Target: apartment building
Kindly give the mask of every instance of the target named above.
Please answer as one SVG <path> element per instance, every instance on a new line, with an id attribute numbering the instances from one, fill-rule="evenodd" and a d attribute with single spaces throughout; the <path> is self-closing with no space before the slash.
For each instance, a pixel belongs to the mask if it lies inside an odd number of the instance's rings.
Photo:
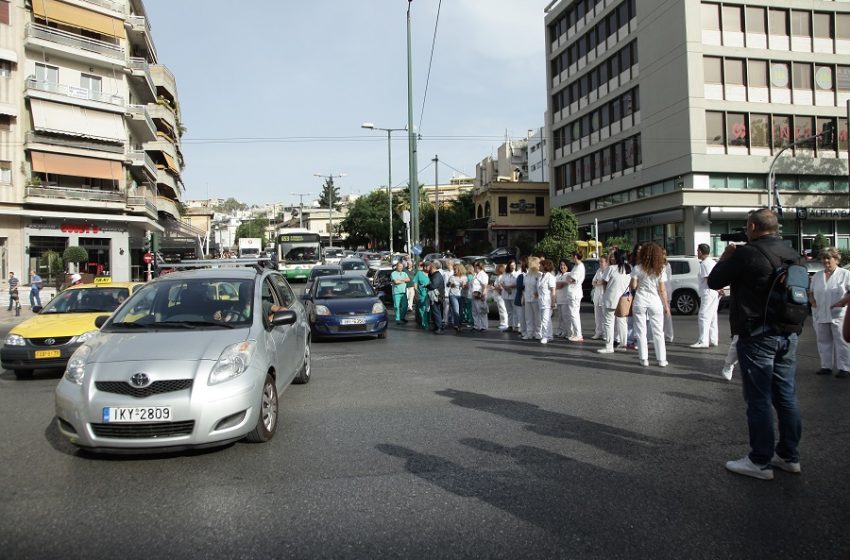
<path id="1" fill-rule="evenodd" d="M 795 248 L 806 250 L 819 232 L 839 247 L 850 247 L 850 212 L 848 208 L 847 103 L 850 98 L 850 2 L 843 0 L 788 1 L 640 0 L 563 0 L 551 3 L 545 18 L 547 32 L 548 124 L 552 131 L 550 154 L 552 205 L 573 209 L 587 235 L 594 220 L 598 220 L 600 238 L 624 234 L 636 241 L 655 240 L 674 253 L 694 253 L 698 243 L 710 243 L 717 252 L 724 246 L 719 237 L 744 225 L 748 210 L 772 205 L 767 176 L 772 164 L 783 208 L 782 234 Z M 838 129 L 833 137 L 804 141 L 826 128 Z"/>
<path id="2" fill-rule="evenodd" d="M 141 278 L 144 236 L 151 231 L 168 241 L 193 240 L 199 232 L 180 221 L 181 175 L 184 163 L 180 145 L 182 128 L 175 77 L 159 62 L 142 0 L 0 0 L 0 264 L 4 277 L 9 269 L 24 278 L 31 269 L 46 275 L 46 263 L 40 257 L 47 251 L 61 252 L 69 245 L 80 245 L 88 250 L 89 262 L 81 263 L 82 271 L 110 275 L 116 280 Z"/>

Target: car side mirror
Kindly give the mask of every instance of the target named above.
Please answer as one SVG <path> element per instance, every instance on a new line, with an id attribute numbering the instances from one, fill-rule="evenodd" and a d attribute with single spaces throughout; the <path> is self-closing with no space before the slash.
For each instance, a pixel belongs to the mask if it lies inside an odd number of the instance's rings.
<path id="1" fill-rule="evenodd" d="M 101 315 L 95 318 L 95 325 L 98 329 L 102 327 L 110 317 L 109 315 Z"/>
<path id="2" fill-rule="evenodd" d="M 308 301 L 312 299 L 312 297 L 310 293 L 308 292 L 306 292 L 301 296 L 303 300 Z"/>
<path id="3" fill-rule="evenodd" d="M 275 326 L 291 325 L 295 323 L 297 319 L 297 315 L 295 311 L 289 310 L 285 310 L 281 311 L 275 312 L 270 323 Z"/>

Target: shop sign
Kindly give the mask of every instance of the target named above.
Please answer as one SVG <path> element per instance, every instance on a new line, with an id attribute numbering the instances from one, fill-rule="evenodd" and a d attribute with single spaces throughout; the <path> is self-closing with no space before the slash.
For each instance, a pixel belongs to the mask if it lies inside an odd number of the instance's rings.
<path id="1" fill-rule="evenodd" d="M 846 208 L 809 208 L 806 213 L 808 218 L 815 219 L 845 219 L 850 218 L 850 209 Z M 806 219 L 806 217 L 801 217 L 801 219 Z"/>
<path id="2" fill-rule="evenodd" d="M 60 231 L 64 233 L 91 234 L 95 234 L 100 233 L 101 229 L 98 225 L 82 224 L 62 224 L 60 227 Z"/>
<path id="3" fill-rule="evenodd" d="M 528 214 L 535 213 L 535 203 L 528 202 L 524 199 L 520 199 L 518 202 L 510 204 L 511 213 L 518 214 Z"/>

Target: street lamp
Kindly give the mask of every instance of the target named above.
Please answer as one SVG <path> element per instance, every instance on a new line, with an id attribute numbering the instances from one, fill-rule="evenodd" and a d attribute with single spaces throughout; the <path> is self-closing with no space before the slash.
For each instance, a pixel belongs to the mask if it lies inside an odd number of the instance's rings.
<path id="1" fill-rule="evenodd" d="M 303 229 L 304 226 L 303 221 L 303 198 L 306 196 L 311 196 L 311 193 L 293 193 L 292 196 L 298 196 L 300 200 L 299 205 L 299 227 Z"/>
<path id="2" fill-rule="evenodd" d="M 389 250 L 392 255 L 393 252 L 393 219 L 392 196 L 391 187 L 392 189 L 392 167 L 391 136 L 392 132 L 406 130 L 406 128 L 386 128 L 376 127 L 374 123 L 366 122 L 361 125 L 361 129 L 378 130 L 387 132 L 388 146 L 388 182 L 387 186 L 389 205 Z"/>
<path id="3" fill-rule="evenodd" d="M 341 178 L 347 176 L 347 174 L 343 173 L 335 175 L 333 174 L 325 175 L 314 172 L 314 176 L 326 179 L 328 181 L 329 193 L 329 247 L 333 247 L 333 207 L 334 203 L 333 199 L 334 191 L 334 186 L 333 182 L 334 178 Z"/>

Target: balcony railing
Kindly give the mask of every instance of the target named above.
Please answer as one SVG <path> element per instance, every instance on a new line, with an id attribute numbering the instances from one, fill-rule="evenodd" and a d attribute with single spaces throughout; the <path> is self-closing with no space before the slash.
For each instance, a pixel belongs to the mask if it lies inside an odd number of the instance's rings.
<path id="1" fill-rule="evenodd" d="M 150 36 L 150 27 L 146 17 L 137 15 L 131 15 L 126 17 L 126 22 L 134 29 L 142 30 Z"/>
<path id="2" fill-rule="evenodd" d="M 129 60 L 128 65 L 131 70 L 135 72 L 142 72 L 146 82 L 155 99 L 156 88 L 150 70 L 150 66 L 146 60 L 142 58 L 131 57 Z"/>
<path id="3" fill-rule="evenodd" d="M 105 93 L 53 82 L 40 81 L 31 76 L 26 79 L 26 88 L 50 93 L 54 93 L 78 99 L 96 101 L 115 105 L 124 106 L 124 101 L 123 97 L 117 95 Z"/>
<path id="4" fill-rule="evenodd" d="M 142 196 L 127 196 L 127 206 L 134 207 L 144 207 L 146 212 L 154 216 L 156 215 L 158 211 L 156 201 L 150 197 Z"/>
<path id="5" fill-rule="evenodd" d="M 66 46 L 89 51 L 109 57 L 121 60 L 125 59 L 125 52 L 123 48 L 115 44 L 103 41 L 87 38 L 83 36 L 49 27 L 41 24 L 33 23 L 29 23 L 26 28 L 26 36 L 29 38 L 40 39 L 60 44 Z"/>
<path id="6" fill-rule="evenodd" d="M 46 186 L 26 186 L 26 197 L 31 197 L 57 199 L 64 200 L 75 200 L 101 202 L 125 203 L 127 197 L 124 193 L 120 192 L 103 191 L 94 189 L 70 188 Z"/>
<path id="7" fill-rule="evenodd" d="M 140 120 L 144 120 L 149 128 L 156 133 L 156 126 L 150 116 L 146 106 L 142 105 L 127 105 L 127 112 L 135 119 Z"/>
<path id="8" fill-rule="evenodd" d="M 102 151 L 104 152 L 124 154 L 124 147 L 120 144 L 107 144 L 98 142 L 91 140 L 76 139 L 71 137 L 66 137 L 33 131 L 28 131 L 25 136 L 26 143 L 40 143 L 81 149 Z"/>
<path id="9" fill-rule="evenodd" d="M 150 170 L 152 175 L 156 177 L 157 171 L 157 167 L 153 159 L 144 151 L 130 151 L 127 155 L 132 165 L 143 165 Z"/>

